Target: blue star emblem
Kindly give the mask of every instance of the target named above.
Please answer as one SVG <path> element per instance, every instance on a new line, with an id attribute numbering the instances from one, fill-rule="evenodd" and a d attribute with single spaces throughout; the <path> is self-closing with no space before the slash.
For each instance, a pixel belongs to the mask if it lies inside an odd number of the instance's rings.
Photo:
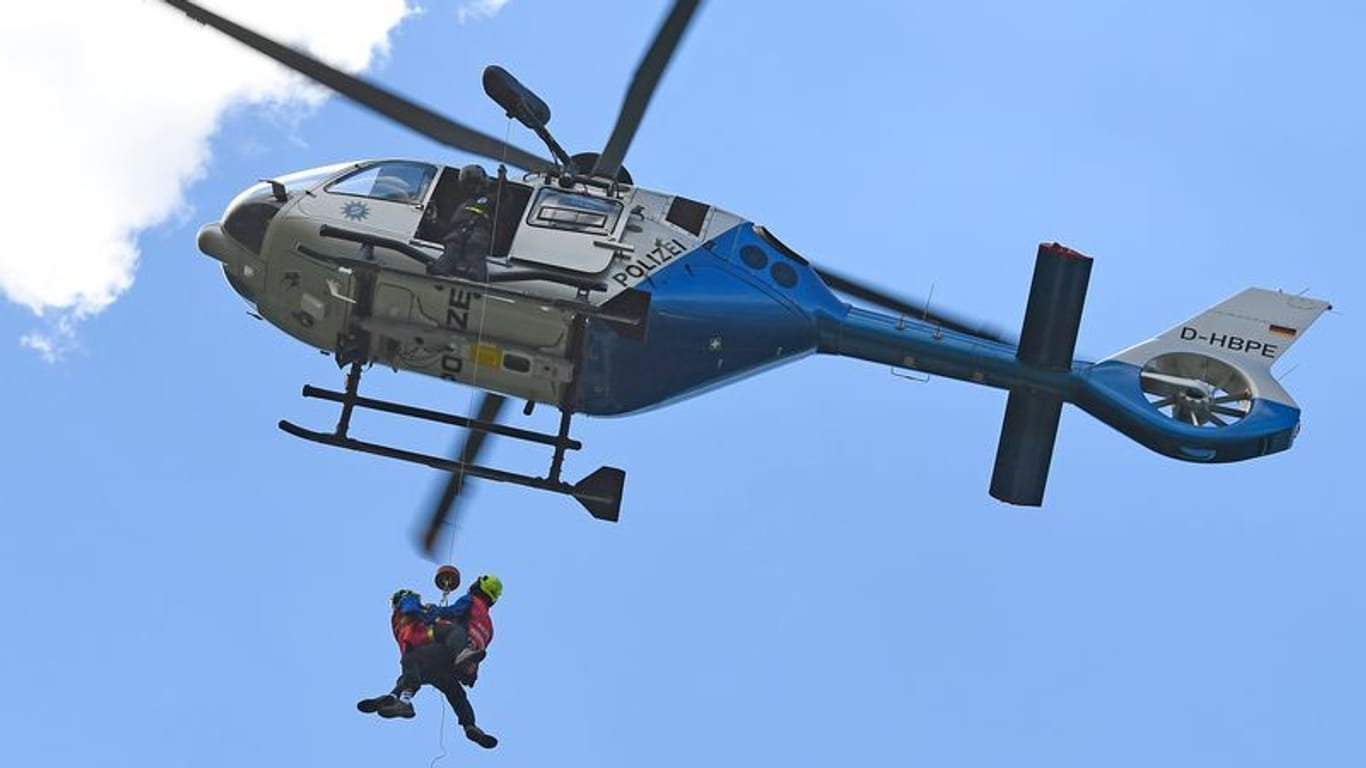
<path id="1" fill-rule="evenodd" d="M 368 217 L 369 213 L 368 207 L 365 203 L 357 201 L 345 202 L 341 207 L 341 212 L 343 216 L 349 220 L 356 221 L 360 221 Z"/>

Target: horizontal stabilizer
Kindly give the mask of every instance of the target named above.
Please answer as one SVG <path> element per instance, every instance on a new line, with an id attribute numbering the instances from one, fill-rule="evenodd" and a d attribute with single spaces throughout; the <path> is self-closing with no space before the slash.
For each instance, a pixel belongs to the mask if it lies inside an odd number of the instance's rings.
<path id="1" fill-rule="evenodd" d="M 1019 361 L 1034 366 L 1057 370 L 1067 370 L 1071 365 L 1092 264 L 1091 258 L 1057 243 L 1048 243 L 1039 245 L 1017 353 Z"/>
<path id="2" fill-rule="evenodd" d="M 1039 245 L 1016 358 L 1026 365 L 1049 370 L 1070 369 L 1092 264 L 1091 258 L 1057 243 Z M 1063 401 L 1060 396 L 1036 390 L 1020 388 L 1010 390 L 989 491 L 994 498 L 1017 505 L 1040 506 L 1042 502 Z"/>
<path id="3" fill-rule="evenodd" d="M 1008 503 L 1026 506 L 1041 506 L 1061 412 L 1062 400 L 1056 396 L 1042 393 L 1013 390 L 1009 395 L 995 462 L 990 491 L 991 496 Z"/>

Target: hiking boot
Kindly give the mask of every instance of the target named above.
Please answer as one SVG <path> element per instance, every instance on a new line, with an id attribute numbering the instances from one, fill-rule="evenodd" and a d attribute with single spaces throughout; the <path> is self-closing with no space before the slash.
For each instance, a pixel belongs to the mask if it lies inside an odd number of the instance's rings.
<path id="1" fill-rule="evenodd" d="M 486 749 L 491 749 L 497 746 L 498 742 L 497 738 L 485 732 L 476 725 L 465 725 L 464 730 L 465 734 L 469 740 L 473 741 Z"/>
<path id="2" fill-rule="evenodd" d="M 360 700 L 356 705 L 358 710 L 363 713 L 375 713 L 380 711 L 384 707 L 392 704 L 398 700 L 393 694 L 384 694 L 384 695 L 372 698 Z"/>
<path id="3" fill-rule="evenodd" d="M 415 715 L 415 710 L 411 701 L 395 698 L 392 702 L 384 705 L 379 708 L 377 713 L 384 718 L 413 718 Z"/>

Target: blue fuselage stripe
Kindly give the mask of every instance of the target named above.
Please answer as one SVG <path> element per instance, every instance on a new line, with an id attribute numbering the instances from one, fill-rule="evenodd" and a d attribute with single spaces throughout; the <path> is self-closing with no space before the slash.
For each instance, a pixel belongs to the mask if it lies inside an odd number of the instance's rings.
<path id="1" fill-rule="evenodd" d="M 1055 394 L 1156 451 L 1188 461 L 1234 461 L 1288 448 L 1298 427 L 1299 410 L 1290 405 L 1255 397 L 1247 415 L 1230 426 L 1212 429 L 1181 423 L 1153 408 L 1140 389 L 1140 369 L 1127 363 L 1075 361 L 1068 369 L 1045 368 L 1020 362 L 1014 346 L 938 328 L 928 323 L 853 307 L 840 301 L 808 265 L 785 255 L 745 222 L 672 261 L 635 286 L 652 294 L 644 337 L 630 337 L 601 319 L 588 321 L 575 410 L 592 415 L 624 415 L 673 402 L 816 352 L 842 355 L 1007 389 L 1027 389 Z"/>

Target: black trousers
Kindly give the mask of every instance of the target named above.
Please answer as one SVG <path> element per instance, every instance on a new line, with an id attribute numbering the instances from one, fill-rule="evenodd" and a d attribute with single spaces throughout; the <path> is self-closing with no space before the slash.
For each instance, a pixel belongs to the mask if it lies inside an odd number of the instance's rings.
<path id="1" fill-rule="evenodd" d="M 432 626 L 434 642 L 410 651 L 400 659 L 401 671 L 396 690 L 407 690 L 415 692 L 424 682 L 441 674 L 453 671 L 454 660 L 469 642 L 465 626 L 457 623 L 443 623 Z M 417 651 L 430 648 L 438 648 L 444 651 L 445 655 L 432 651 L 418 654 Z"/>
<path id="2" fill-rule="evenodd" d="M 454 658 L 459 652 L 467 647 L 468 643 L 467 627 L 463 624 L 454 622 L 450 623 L 441 623 L 433 625 L 433 636 L 435 641 L 444 645 Z"/>
<path id="3" fill-rule="evenodd" d="M 462 726 L 475 724 L 475 715 L 466 693 L 456 677 L 454 665 L 454 654 L 443 644 L 439 642 L 418 647 L 405 653 L 401 659 L 401 673 L 392 692 L 396 696 L 405 691 L 414 693 L 423 685 L 430 685 L 441 691 L 446 697 Z"/>
<path id="4" fill-rule="evenodd" d="M 458 274 L 469 279 L 481 282 L 486 281 L 488 273 L 487 261 L 492 243 L 491 234 L 486 227 L 479 225 L 460 226 L 443 240 L 443 255 L 429 267 L 431 272 L 442 275 Z"/>

